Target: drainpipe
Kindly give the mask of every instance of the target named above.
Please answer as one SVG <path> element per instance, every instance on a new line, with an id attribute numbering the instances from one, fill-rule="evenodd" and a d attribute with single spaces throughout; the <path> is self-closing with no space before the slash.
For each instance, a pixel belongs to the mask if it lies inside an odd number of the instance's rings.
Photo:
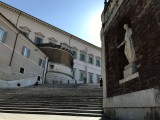
<path id="1" fill-rule="evenodd" d="M 48 57 L 46 57 L 45 60 L 45 66 L 43 74 L 42 84 L 44 84 L 46 77 L 48 66 Z"/>
<path id="2" fill-rule="evenodd" d="M 22 12 L 20 10 L 20 12 L 17 19 L 16 26 L 17 27 L 19 19 L 19 18 Z"/>
<path id="3" fill-rule="evenodd" d="M 16 37 L 13 48 L 10 61 L 9 66 L 11 66 L 13 58 L 14 53 L 15 51 L 16 45 L 18 38 L 18 36 L 20 32 L 19 31 L 16 35 Z"/>
<path id="4" fill-rule="evenodd" d="M 69 39 L 69 47 L 70 45 L 70 41 L 73 36 L 72 34 Z"/>

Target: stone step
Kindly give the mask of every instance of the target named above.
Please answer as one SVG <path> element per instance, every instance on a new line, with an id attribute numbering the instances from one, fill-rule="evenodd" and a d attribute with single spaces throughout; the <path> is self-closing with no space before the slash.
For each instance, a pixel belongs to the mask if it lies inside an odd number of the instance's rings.
<path id="1" fill-rule="evenodd" d="M 14 105 L 16 106 L 12 105 L 0 105 L 2 107 L 8 107 L 6 108 L 11 107 L 15 107 L 28 108 L 48 108 L 61 109 L 79 109 L 92 110 L 102 110 L 102 107 L 95 107 L 89 106 L 91 107 L 86 106 L 88 107 L 76 106 L 57 106 L 43 105 L 36 104 L 34 105 L 28 105 L 24 104 L 26 105 Z"/>
<path id="2" fill-rule="evenodd" d="M 24 105 L 22 104 L 31 105 L 38 104 L 39 105 L 46 104 L 54 106 L 60 105 L 69 106 L 67 105 L 78 106 L 84 105 L 91 106 L 102 106 L 102 104 L 97 104 L 91 103 L 87 104 L 89 103 L 46 103 L 48 102 L 42 103 L 44 102 L 37 103 L 35 102 L 31 103 L 21 102 L 23 103 L 15 102 L 2 102 L 4 103 L 0 103 L 2 105 L 9 105 L 7 104 L 12 105 Z"/>
<path id="3" fill-rule="evenodd" d="M 52 108 L 40 108 L 42 107 L 38 108 L 29 108 L 15 107 L 0 107 L 1 111 L 2 109 L 5 110 L 20 110 L 35 111 L 45 111 L 60 112 L 68 112 L 83 113 L 102 113 L 102 110 L 92 110 L 78 109 L 60 109 L 56 108 L 58 109 Z"/>
<path id="4" fill-rule="evenodd" d="M 0 104 L 2 106 L 7 105 L 5 106 L 10 105 L 10 106 L 23 105 L 44 105 L 57 106 L 83 106 L 88 107 L 86 106 L 91 107 L 102 107 L 102 103 L 101 105 L 89 104 L 80 104 L 82 103 L 76 104 L 63 104 L 65 103 L 60 104 L 48 103 L 20 103 L 16 102 L 18 103 L 4 103 Z"/>
<path id="5" fill-rule="evenodd" d="M 19 94 L 14 94 L 16 95 L 9 95 L 1 96 L 0 94 L 0 98 L 4 99 L 8 99 L 6 98 L 11 99 L 25 99 L 30 97 L 30 99 L 42 99 L 40 98 L 45 99 L 45 98 L 48 99 L 103 99 L 103 97 L 101 96 L 87 96 L 89 95 L 85 96 L 79 96 L 81 95 L 77 96 L 79 95 L 75 96 L 73 95 L 63 96 L 62 94 L 60 95 L 48 95 L 50 94 L 46 95 L 32 94 L 31 95 L 27 94 L 23 95 Z"/>
<path id="6" fill-rule="evenodd" d="M 102 103 L 102 101 L 46 101 L 48 100 L 44 101 L 43 100 L 41 101 L 37 101 L 33 100 L 35 101 L 32 101 L 28 100 L 30 101 L 16 100 L 17 101 L 11 100 L 8 100 L 4 101 L 0 101 L 0 104 L 5 103 L 13 103 L 11 104 L 16 103 L 27 103 L 25 104 L 34 103 L 49 103 L 47 104 L 51 103 L 54 104 L 52 103 L 57 104 L 62 104 L 60 103 L 69 104 L 77 104 L 81 103 L 86 104 L 94 104 L 101 105 Z"/>
<path id="7" fill-rule="evenodd" d="M 6 99 L 4 100 L 0 100 L 0 102 L 8 102 L 6 101 L 11 102 L 18 102 L 16 101 L 21 102 L 36 102 L 34 101 L 39 102 L 71 102 L 76 103 L 76 102 L 91 103 L 93 102 L 98 103 L 102 103 L 102 100 L 96 99 L 98 100 L 90 99 L 86 99 L 72 100 L 68 99 L 64 100 L 60 99 L 52 100 L 48 99 L 50 100 L 46 99 L 32 99 L 28 100 L 24 99 Z"/>
<path id="8" fill-rule="evenodd" d="M 9 113 L 16 113 L 31 114 L 39 114 L 54 115 L 62 115 L 77 116 L 83 116 L 98 117 L 102 117 L 102 114 L 101 113 L 97 114 L 99 113 L 84 113 L 70 112 L 60 112 L 46 111 L 35 111 L 21 110 L 6 110 L 0 109 L 0 112 Z"/>

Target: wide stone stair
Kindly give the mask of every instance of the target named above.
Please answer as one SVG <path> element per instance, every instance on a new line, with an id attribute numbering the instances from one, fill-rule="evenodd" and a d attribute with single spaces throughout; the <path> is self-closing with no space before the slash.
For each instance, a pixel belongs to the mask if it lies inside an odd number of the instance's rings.
<path id="1" fill-rule="evenodd" d="M 90 86 L 86 85 L 82 87 L 82 85 L 68 85 L 56 87 L 54 84 L 54 86 L 50 85 L 39 85 L 41 86 L 36 86 L 27 88 L 11 89 L 6 89 L 0 90 L 0 112 L 15 113 L 37 114 L 43 114 L 62 115 L 83 116 L 101 117 L 103 113 L 102 108 L 102 90 L 103 89 L 98 86 Z"/>

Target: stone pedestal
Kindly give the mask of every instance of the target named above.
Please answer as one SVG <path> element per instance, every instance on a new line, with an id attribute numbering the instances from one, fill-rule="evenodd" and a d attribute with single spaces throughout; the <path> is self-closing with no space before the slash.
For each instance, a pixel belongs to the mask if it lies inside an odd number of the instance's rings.
<path id="1" fill-rule="evenodd" d="M 123 72 L 124 78 L 125 78 L 137 72 L 137 65 L 135 63 L 131 63 L 126 66 L 124 71 Z"/>

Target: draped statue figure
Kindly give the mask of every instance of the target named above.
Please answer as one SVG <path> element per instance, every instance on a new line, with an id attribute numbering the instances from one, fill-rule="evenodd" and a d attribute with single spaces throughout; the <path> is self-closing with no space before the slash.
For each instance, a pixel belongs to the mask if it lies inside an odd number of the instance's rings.
<path id="1" fill-rule="evenodd" d="M 124 29 L 126 30 L 124 40 L 121 44 L 116 47 L 119 48 L 124 44 L 125 44 L 125 48 L 124 52 L 129 63 L 135 62 L 136 58 L 135 55 L 135 51 L 132 40 L 132 29 L 127 26 L 129 25 L 125 24 L 124 25 Z"/>

